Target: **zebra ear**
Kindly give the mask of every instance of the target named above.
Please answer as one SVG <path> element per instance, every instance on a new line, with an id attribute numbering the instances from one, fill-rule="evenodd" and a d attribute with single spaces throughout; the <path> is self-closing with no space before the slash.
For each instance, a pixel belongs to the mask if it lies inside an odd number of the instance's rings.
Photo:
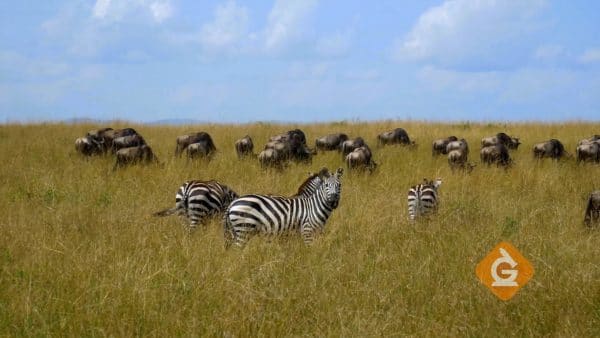
<path id="1" fill-rule="evenodd" d="M 339 167 L 336 171 L 335 175 L 336 175 L 337 178 L 340 178 L 342 176 L 343 172 L 343 168 Z"/>
<path id="2" fill-rule="evenodd" d="M 331 176 L 329 174 L 329 173 L 328 169 L 325 167 L 323 167 L 319 172 L 319 177 L 324 178 Z"/>

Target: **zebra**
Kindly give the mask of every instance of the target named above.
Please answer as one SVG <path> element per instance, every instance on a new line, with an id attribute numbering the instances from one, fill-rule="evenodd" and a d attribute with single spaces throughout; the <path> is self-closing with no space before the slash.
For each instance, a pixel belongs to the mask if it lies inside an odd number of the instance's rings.
<path id="1" fill-rule="evenodd" d="M 297 196 L 289 197 L 253 194 L 240 197 L 231 203 L 224 217 L 224 226 L 225 248 L 229 248 L 232 243 L 239 247 L 243 247 L 250 238 L 257 233 L 276 235 L 298 231 L 303 238 L 306 245 L 312 244 L 315 233 L 322 231 L 326 222 L 333 210 L 338 207 L 341 193 L 341 184 L 340 179 L 344 170 L 340 167 L 332 176 L 327 169 L 323 168 L 316 176 L 311 176 L 300 188 Z M 315 186 L 316 177 L 321 181 L 316 190 L 309 194 L 310 189 Z"/>
<path id="2" fill-rule="evenodd" d="M 174 208 L 166 209 L 152 214 L 155 216 L 166 216 L 174 214 L 185 215 L 189 222 L 189 231 L 194 230 L 198 224 L 203 222 L 206 217 L 224 212 L 231 202 L 238 197 L 238 194 L 227 186 L 217 181 L 213 180 L 207 181 L 192 180 L 184 183 L 179 189 L 176 195 L 176 203 Z"/>
<path id="3" fill-rule="evenodd" d="M 423 183 L 411 187 L 408 192 L 408 212 L 410 221 L 414 221 L 417 216 L 425 215 L 429 213 L 437 211 L 438 202 L 437 191 L 443 181 L 438 178 L 434 181 L 429 181 L 425 178 Z"/>

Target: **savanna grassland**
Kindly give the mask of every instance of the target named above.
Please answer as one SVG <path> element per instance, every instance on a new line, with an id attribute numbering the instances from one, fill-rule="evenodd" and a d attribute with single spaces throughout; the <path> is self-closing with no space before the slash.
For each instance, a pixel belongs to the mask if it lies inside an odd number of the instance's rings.
<path id="1" fill-rule="evenodd" d="M 576 163 L 575 159 L 534 161 L 530 150 L 534 143 L 558 137 L 572 154 L 579 139 L 600 133 L 600 123 L 536 124 L 440 124 L 390 121 L 374 123 L 340 123 L 305 125 L 279 125 L 275 124 L 168 126 L 129 125 L 141 133 L 160 159 L 162 165 L 134 166 L 113 172 L 113 156 L 85 158 L 75 153 L 74 139 L 102 125 L 0 125 L 0 336 L 353 336 L 408 335 L 423 336 L 600 336 L 600 229 L 586 229 L 582 223 L 587 195 L 600 187 L 600 165 Z M 225 251 L 220 217 L 212 219 L 204 227 L 189 235 L 184 221 L 176 217 L 154 218 L 151 213 L 173 206 L 177 188 L 188 179 L 218 179 L 240 193 L 293 194 L 309 172 L 325 166 L 332 170 L 344 165 L 338 152 L 318 154 L 310 165 L 292 165 L 283 172 L 261 169 L 256 159 L 239 161 L 233 149 L 234 140 L 250 133 L 258 151 L 269 136 L 297 127 L 303 128 L 312 147 L 315 138 L 335 131 L 366 138 L 380 167 L 372 175 L 344 172 L 341 203 L 328 222 L 325 233 L 309 248 L 298 236 L 273 240 L 253 238 L 245 248 Z M 524 144 L 510 155 L 517 161 L 510 171 L 479 164 L 471 174 L 451 173 L 445 157 L 431 157 L 431 140 L 453 134 L 468 139 L 471 149 L 470 161 L 479 163 L 479 139 L 501 131 L 520 137 Z M 511 241 L 534 266 L 536 275 L 513 299 L 503 303 L 475 278 L 475 265 L 501 240 Z M 442 177 L 439 214 L 412 224 L 407 219 L 406 189 L 425 178 Z M 198 130 L 210 132 L 219 151 L 211 163 L 173 158 L 176 136 Z M 416 150 L 395 146 L 376 147 L 376 134 L 400 126 L 420 145 Z"/>

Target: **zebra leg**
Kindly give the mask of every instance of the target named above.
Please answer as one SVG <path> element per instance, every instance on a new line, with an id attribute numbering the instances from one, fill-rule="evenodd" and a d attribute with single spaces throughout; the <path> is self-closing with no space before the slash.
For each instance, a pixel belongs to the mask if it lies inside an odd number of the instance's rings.
<path id="1" fill-rule="evenodd" d="M 309 224 L 304 224 L 302 227 L 301 232 L 304 242 L 307 246 L 311 246 L 314 241 L 315 231 L 315 229 Z"/>
<path id="2" fill-rule="evenodd" d="M 244 247 L 248 241 L 256 232 L 255 226 L 251 224 L 240 224 L 233 227 L 233 241 L 236 246 L 240 248 Z"/>

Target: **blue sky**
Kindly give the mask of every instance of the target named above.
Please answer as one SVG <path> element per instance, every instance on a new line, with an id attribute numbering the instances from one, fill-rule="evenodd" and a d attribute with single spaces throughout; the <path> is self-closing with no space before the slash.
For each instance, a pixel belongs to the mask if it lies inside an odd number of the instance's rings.
<path id="1" fill-rule="evenodd" d="M 166 119 L 191 119 L 214 122 L 370 120 L 393 119 L 498 121 L 517 120 L 600 120 L 600 1 L 498 0 L 406 1 L 402 0 L 360 1 L 277 0 L 253 1 L 127 0 L 53 1 L 7 0 L 0 2 L 0 122 L 55 120 L 76 118 L 119 119 L 147 122 Z"/>

